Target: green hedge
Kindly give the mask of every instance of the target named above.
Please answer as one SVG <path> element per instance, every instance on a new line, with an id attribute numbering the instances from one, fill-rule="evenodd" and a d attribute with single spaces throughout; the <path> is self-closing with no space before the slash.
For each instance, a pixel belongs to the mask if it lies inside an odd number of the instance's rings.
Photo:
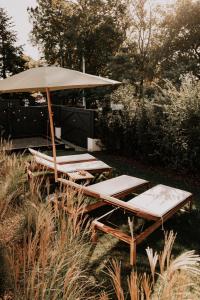
<path id="1" fill-rule="evenodd" d="M 108 151 L 116 152 L 122 155 L 148 160 L 164 165 L 167 165 L 175 169 L 199 172 L 200 168 L 200 82 L 190 75 L 186 75 L 182 80 L 181 86 L 177 89 L 171 82 L 166 81 L 164 89 L 155 85 L 156 92 L 153 99 L 139 99 L 134 96 L 134 88 L 130 85 L 124 85 L 120 87 L 112 94 L 111 99 L 114 103 L 123 103 L 124 109 L 120 111 L 99 112 L 99 134 Z"/>

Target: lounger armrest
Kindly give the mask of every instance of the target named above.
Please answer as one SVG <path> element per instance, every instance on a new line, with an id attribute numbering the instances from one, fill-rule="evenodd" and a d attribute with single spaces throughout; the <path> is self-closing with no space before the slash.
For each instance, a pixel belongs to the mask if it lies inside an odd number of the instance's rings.
<path id="1" fill-rule="evenodd" d="M 68 179 L 58 178 L 58 181 L 64 184 L 75 188 L 76 189 L 84 192 L 84 191 L 88 189 L 84 186 L 82 185 L 80 185 L 78 184 L 73 181 L 67 180 Z"/>
<path id="2" fill-rule="evenodd" d="M 38 153 L 39 152 L 31 148 L 28 148 L 29 152 L 33 155 L 37 155 Z"/>
<path id="3" fill-rule="evenodd" d="M 31 148 L 28 148 L 28 149 L 32 155 L 33 155 L 40 158 L 44 159 L 48 161 L 53 162 L 53 158 L 50 156 L 46 154 L 42 153 L 39 151 L 37 151 Z"/>
<path id="4" fill-rule="evenodd" d="M 58 181 L 64 184 L 72 187 L 76 189 L 84 194 L 88 196 L 99 198 L 100 198 L 100 195 L 99 194 L 92 191 L 91 192 L 89 186 L 80 185 L 74 182 L 75 181 L 66 180 L 68 179 L 58 178 Z"/>
<path id="5" fill-rule="evenodd" d="M 58 181 L 64 184 L 75 188 L 79 190 L 82 189 L 83 186 L 80 185 L 72 181 L 62 178 L 58 178 Z"/>

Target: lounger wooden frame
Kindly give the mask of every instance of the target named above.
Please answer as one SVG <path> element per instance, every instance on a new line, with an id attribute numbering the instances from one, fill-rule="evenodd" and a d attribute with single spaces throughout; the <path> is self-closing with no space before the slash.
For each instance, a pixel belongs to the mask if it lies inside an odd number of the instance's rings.
<path id="1" fill-rule="evenodd" d="M 92 241 L 96 243 L 97 241 L 97 230 L 103 231 L 105 233 L 110 234 L 118 239 L 123 241 L 128 244 L 129 244 L 130 248 L 130 264 L 133 265 L 136 263 L 136 246 L 144 240 L 160 226 L 166 221 L 170 218 L 183 207 L 188 203 L 190 211 L 192 206 L 192 200 L 193 202 L 192 196 L 190 196 L 175 207 L 169 211 L 161 217 L 156 217 L 146 213 L 140 210 L 134 209 L 127 203 L 119 200 L 112 197 L 106 197 L 102 195 L 101 197 L 108 203 L 115 207 L 124 209 L 126 211 L 133 213 L 133 216 L 137 216 L 149 220 L 154 221 L 154 223 L 147 228 L 142 232 L 136 236 L 133 237 L 125 233 L 118 229 L 113 228 L 101 222 L 105 215 L 104 215 L 99 218 L 92 221 Z"/>

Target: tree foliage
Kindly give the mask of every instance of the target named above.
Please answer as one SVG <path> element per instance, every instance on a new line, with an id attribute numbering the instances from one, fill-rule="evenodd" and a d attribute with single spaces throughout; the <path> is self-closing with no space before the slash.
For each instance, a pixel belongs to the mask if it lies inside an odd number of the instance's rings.
<path id="1" fill-rule="evenodd" d="M 36 8 L 29 8 L 28 10 L 33 26 L 32 35 L 33 41 L 41 46 L 46 60 L 49 64 L 57 64 L 61 66 L 82 70 L 82 57 L 85 56 L 86 66 L 86 72 L 94 74 L 107 74 L 107 64 L 111 56 L 114 55 L 124 40 L 127 26 L 126 15 L 126 0 L 115 1 L 91 0 L 67 1 L 60 1 L 38 0 Z"/>
<path id="2" fill-rule="evenodd" d="M 111 73 L 114 78 L 121 80 L 126 79 L 130 80 L 138 89 L 138 93 L 141 97 L 145 92 L 145 87 L 152 81 L 161 81 L 165 79 L 173 80 L 174 83 L 180 83 L 180 76 L 190 72 L 198 78 L 200 78 L 200 17 L 200 2 L 193 0 L 176 0 L 171 6 L 155 6 L 153 0 L 135 0 L 130 2 L 129 8 L 131 21 L 127 37 L 126 45 L 113 57 L 110 66 Z"/>
<path id="3" fill-rule="evenodd" d="M 21 46 L 16 46 L 17 36 L 14 30 L 13 29 L 12 19 L 8 16 L 7 12 L 2 8 L 0 8 L 0 77 L 5 78 L 9 75 L 11 75 L 19 72 L 23 70 L 24 68 L 25 61 L 22 56 L 23 54 L 23 50 Z"/>
<path id="4" fill-rule="evenodd" d="M 132 0 L 131 3 L 132 18 L 131 31 L 131 35 L 134 40 L 137 44 L 136 59 L 135 59 L 138 72 L 137 76 L 139 83 L 139 93 L 142 98 L 143 92 L 144 80 L 153 79 L 152 56 L 152 52 L 154 44 L 154 28 L 156 25 L 156 14 L 151 7 L 148 0 Z"/>
<path id="5" fill-rule="evenodd" d="M 107 75 L 120 81 L 128 80 L 135 85 L 137 94 L 141 97 L 145 96 L 146 85 L 156 80 L 169 79 L 179 83 L 180 75 L 191 72 L 199 78 L 200 52 L 200 24 L 199 20 L 200 10 L 200 2 L 193 0 L 177 0 L 170 6 L 157 6 L 153 0 L 95 0 L 60 1 L 38 0 L 36 8 L 29 8 L 30 19 L 33 25 L 32 36 L 33 41 L 41 47 L 44 57 L 49 64 L 56 64 L 75 69 L 82 70 L 82 59 L 84 55 L 86 62 L 86 69 L 87 73 Z"/>
<path id="6" fill-rule="evenodd" d="M 145 86 L 147 82 L 151 82 L 155 77 L 156 73 L 156 68 L 158 61 L 158 55 L 156 55 L 156 50 L 158 43 L 158 33 L 160 18 L 159 20 L 159 15 L 160 11 L 158 6 L 152 5 L 150 0 L 131 0 L 129 3 L 129 29 L 127 32 L 127 39 L 125 44 L 123 47 L 112 60 L 112 64 L 110 64 L 110 68 L 112 73 L 118 80 L 127 79 L 136 86 L 136 93 L 142 98 L 144 94 Z"/>
<path id="7" fill-rule="evenodd" d="M 170 10 L 165 13 L 163 21 L 161 24 L 162 29 L 160 38 L 162 41 L 162 46 L 156 50 L 160 53 L 160 71 L 160 76 L 165 78 L 172 79 L 177 82 L 182 74 L 186 73 L 191 72 L 200 79 L 200 16 L 200 2 L 193 0 L 177 0 Z"/>

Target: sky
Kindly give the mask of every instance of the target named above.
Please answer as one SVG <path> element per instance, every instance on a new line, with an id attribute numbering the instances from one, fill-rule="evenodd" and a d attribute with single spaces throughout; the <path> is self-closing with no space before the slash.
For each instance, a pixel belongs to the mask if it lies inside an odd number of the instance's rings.
<path id="1" fill-rule="evenodd" d="M 0 7 L 5 8 L 9 16 L 13 18 L 13 21 L 15 25 L 14 28 L 17 33 L 18 40 L 18 44 L 23 45 L 24 51 L 25 54 L 31 56 L 32 58 L 37 60 L 40 57 L 39 52 L 37 48 L 32 46 L 31 44 L 29 35 L 32 28 L 30 23 L 29 22 L 29 17 L 27 11 L 27 7 L 35 7 L 36 5 L 36 0 L 0 0 Z"/>
<path id="2" fill-rule="evenodd" d="M 30 38 L 31 24 L 29 23 L 29 19 L 27 11 L 27 7 L 35 7 L 36 5 L 36 0 L 0 0 L 0 7 L 5 8 L 9 16 L 13 18 L 13 21 L 15 25 L 14 29 L 17 32 L 18 42 L 19 45 L 23 45 L 24 51 L 25 54 L 32 57 L 33 59 L 38 60 L 40 57 L 39 50 L 31 45 Z M 154 3 L 165 4 L 174 1 L 172 0 L 152 0 L 156 2 Z"/>

